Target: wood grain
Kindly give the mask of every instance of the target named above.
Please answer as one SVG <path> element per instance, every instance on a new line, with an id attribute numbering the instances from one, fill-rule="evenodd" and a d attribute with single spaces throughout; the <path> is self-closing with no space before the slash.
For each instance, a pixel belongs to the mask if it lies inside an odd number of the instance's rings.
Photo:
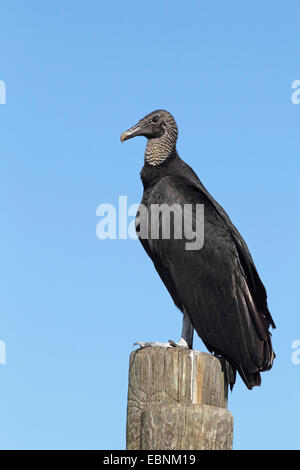
<path id="1" fill-rule="evenodd" d="M 127 419 L 127 450 L 146 449 L 150 450 L 159 449 L 232 449 L 233 417 L 227 409 L 227 385 L 220 360 L 212 355 L 192 350 L 186 350 L 178 348 L 162 348 L 157 347 L 134 350 L 130 356 Z"/>

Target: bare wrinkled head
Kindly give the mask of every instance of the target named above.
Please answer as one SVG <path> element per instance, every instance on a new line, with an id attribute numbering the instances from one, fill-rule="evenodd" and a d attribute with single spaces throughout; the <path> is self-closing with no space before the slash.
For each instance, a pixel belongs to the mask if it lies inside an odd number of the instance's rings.
<path id="1" fill-rule="evenodd" d="M 147 137 L 148 141 L 145 153 L 145 161 L 149 164 L 154 166 L 162 163 L 170 155 L 176 144 L 178 133 L 177 125 L 172 115 L 168 112 L 164 110 L 156 110 L 142 118 L 138 123 L 126 131 L 122 133 L 121 138 L 120 136 L 122 142 L 137 136 L 142 136 Z"/>
<path id="2" fill-rule="evenodd" d="M 147 138 L 147 139 L 160 138 L 167 134 L 174 139 L 174 143 L 176 143 L 178 132 L 176 123 L 172 115 L 168 112 L 164 110 L 156 110 L 147 115 L 143 118 L 135 125 L 126 131 L 122 133 L 121 137 L 121 141 L 124 142 L 124 141 L 137 136 L 143 136 Z"/>

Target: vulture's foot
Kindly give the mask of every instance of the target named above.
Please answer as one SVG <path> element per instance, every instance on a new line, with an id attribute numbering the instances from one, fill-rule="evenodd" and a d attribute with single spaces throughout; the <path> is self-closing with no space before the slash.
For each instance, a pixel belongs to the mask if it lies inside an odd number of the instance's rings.
<path id="1" fill-rule="evenodd" d="M 169 340 L 169 344 L 173 347 L 177 347 L 185 349 L 189 349 L 187 342 L 184 338 L 181 338 L 179 342 L 177 342 L 177 343 L 171 340 Z"/>
<path id="2" fill-rule="evenodd" d="M 140 346 L 140 348 L 153 347 L 162 347 L 169 348 L 173 346 L 168 342 L 164 343 L 165 342 L 136 342 L 132 345 L 135 346 Z"/>
<path id="3" fill-rule="evenodd" d="M 182 337 L 178 343 L 177 343 L 171 340 L 170 340 L 167 342 L 136 342 L 132 345 L 135 346 L 140 346 L 140 348 L 153 347 L 162 347 L 167 348 L 180 347 L 186 349 L 188 349 L 188 346 L 186 341 L 185 341 Z"/>

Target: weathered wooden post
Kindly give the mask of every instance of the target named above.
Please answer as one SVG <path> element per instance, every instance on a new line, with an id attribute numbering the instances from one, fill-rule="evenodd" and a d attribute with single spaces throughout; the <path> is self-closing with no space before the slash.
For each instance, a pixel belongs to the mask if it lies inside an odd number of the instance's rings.
<path id="1" fill-rule="evenodd" d="M 202 450 L 206 449 L 227 450 L 232 448 L 233 430 L 233 417 L 227 409 L 227 386 L 220 360 L 212 355 L 192 350 L 186 350 L 179 348 L 169 348 L 153 347 L 133 351 L 130 356 L 127 419 L 127 450 Z"/>

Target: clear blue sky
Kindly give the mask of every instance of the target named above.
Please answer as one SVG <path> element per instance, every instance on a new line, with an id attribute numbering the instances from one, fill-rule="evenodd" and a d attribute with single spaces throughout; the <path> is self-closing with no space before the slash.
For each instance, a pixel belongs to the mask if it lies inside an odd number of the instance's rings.
<path id="1" fill-rule="evenodd" d="M 120 144 L 119 134 L 155 108 L 167 108 L 175 117 L 179 127 L 178 152 L 195 170 L 208 189 L 227 211 L 247 242 L 268 292 L 269 305 L 277 326 L 272 336 L 277 357 L 272 371 L 262 375 L 262 387 L 249 392 L 239 378 L 228 403 L 235 420 L 234 449 L 299 449 L 299 406 L 300 366 L 291 362 L 291 343 L 300 337 L 299 302 L 299 138 L 300 106 L 291 103 L 292 81 L 300 79 L 299 2 L 189 1 L 115 2 L 85 1 L 11 1 L 1 4 L 0 31 L 1 54 L 0 77 L 7 86 L 6 105 L 0 105 L 0 200 L 1 214 L 0 275 L 0 339 L 7 344 L 7 365 L 0 365 L 0 449 L 93 449 L 125 449 L 125 426 L 129 353 L 133 341 L 179 339 L 181 318 L 139 242 L 131 240 L 99 240 L 96 236 L 96 207 L 103 202 L 117 204 L 119 195 L 127 195 L 129 204 L 139 202 L 143 191 L 138 172 L 142 168 L 145 140 L 141 138 Z M 199 339 L 195 347 L 205 350 Z"/>

